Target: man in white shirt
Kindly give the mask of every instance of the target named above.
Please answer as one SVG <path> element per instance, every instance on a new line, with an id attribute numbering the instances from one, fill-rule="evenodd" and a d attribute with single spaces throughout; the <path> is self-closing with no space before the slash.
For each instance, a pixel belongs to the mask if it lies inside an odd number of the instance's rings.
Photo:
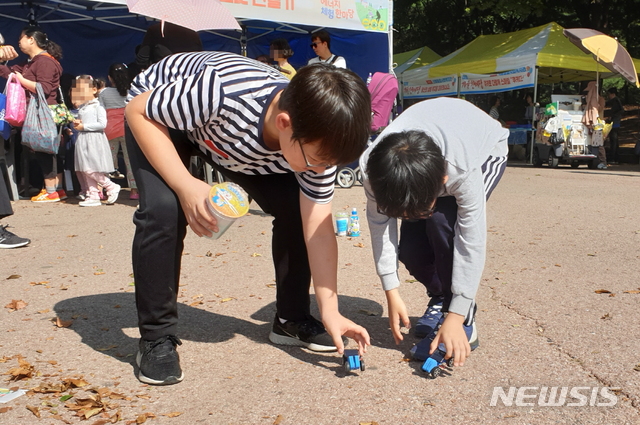
<path id="1" fill-rule="evenodd" d="M 322 29 L 311 34 L 312 42 L 311 46 L 318 57 L 308 60 L 308 65 L 315 63 L 323 62 L 334 66 L 338 68 L 347 68 L 346 60 L 343 57 L 332 54 L 330 50 L 331 39 L 329 33 Z"/>

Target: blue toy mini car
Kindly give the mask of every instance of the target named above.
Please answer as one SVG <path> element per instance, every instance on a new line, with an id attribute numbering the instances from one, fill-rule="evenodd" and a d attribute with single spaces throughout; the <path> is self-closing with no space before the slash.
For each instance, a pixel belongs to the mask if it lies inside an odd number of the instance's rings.
<path id="1" fill-rule="evenodd" d="M 446 360 L 445 359 L 446 352 L 439 349 L 437 349 L 424 363 L 422 367 L 423 371 L 427 372 L 427 376 L 431 379 L 434 379 L 440 375 L 442 371 L 446 366 L 451 367 L 453 366 L 454 360 L 453 355 L 450 359 Z"/>
<path id="2" fill-rule="evenodd" d="M 355 370 L 359 369 L 364 372 L 365 368 L 364 359 L 359 355 L 359 351 L 356 349 L 345 349 L 343 355 L 343 367 L 346 373 L 350 372 L 351 370 Z"/>

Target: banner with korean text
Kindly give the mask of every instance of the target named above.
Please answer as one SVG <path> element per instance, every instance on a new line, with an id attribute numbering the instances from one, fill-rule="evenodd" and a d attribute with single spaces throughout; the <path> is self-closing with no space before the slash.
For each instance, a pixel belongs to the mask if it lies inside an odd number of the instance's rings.
<path id="1" fill-rule="evenodd" d="M 403 82 L 403 98 L 405 99 L 430 97 L 451 96 L 457 95 L 457 87 L 458 77 L 455 75 L 449 75 L 449 76 L 427 79 L 417 84 L 412 84 L 408 82 Z"/>
<path id="2" fill-rule="evenodd" d="M 388 32 L 392 13 L 392 2 L 388 0 L 221 0 L 228 8 L 236 18 L 254 19 L 319 27 L 325 27 L 377 32 Z"/>
<path id="3" fill-rule="evenodd" d="M 526 66 L 513 70 L 496 74 L 480 74 L 462 73 L 460 81 L 460 94 L 476 94 L 502 92 L 535 86 L 534 67 Z"/>

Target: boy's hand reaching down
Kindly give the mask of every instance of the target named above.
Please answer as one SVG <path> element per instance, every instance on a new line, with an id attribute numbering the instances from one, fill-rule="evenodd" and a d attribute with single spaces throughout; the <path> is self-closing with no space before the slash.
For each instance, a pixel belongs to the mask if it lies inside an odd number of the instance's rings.
<path id="1" fill-rule="evenodd" d="M 463 366 L 464 362 L 471 352 L 471 348 L 466 334 L 463 327 L 465 319 L 462 315 L 449 312 L 446 317 L 436 336 L 430 346 L 430 355 L 435 351 L 440 343 L 444 343 L 446 350 L 446 354 L 445 359 L 454 358 L 454 366 Z"/>
<path id="2" fill-rule="evenodd" d="M 338 351 L 338 353 L 343 354 L 344 350 L 344 345 L 341 337 L 343 335 L 356 341 L 358 345 L 359 354 L 362 355 L 366 352 L 366 347 L 370 345 L 370 338 L 368 333 L 365 328 L 351 321 L 338 313 L 329 318 L 323 318 L 323 323 L 327 331 L 331 336 Z"/>
<path id="3" fill-rule="evenodd" d="M 400 344 L 403 339 L 403 335 L 400 329 L 401 325 L 407 329 L 411 328 L 411 324 L 408 315 L 405 303 L 400 296 L 398 289 L 396 288 L 385 292 L 386 295 L 389 313 L 389 324 L 396 344 Z"/>

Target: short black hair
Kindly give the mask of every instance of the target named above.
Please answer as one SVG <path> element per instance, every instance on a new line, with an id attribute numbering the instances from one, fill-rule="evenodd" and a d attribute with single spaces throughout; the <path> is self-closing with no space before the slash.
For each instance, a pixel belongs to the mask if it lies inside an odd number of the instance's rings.
<path id="1" fill-rule="evenodd" d="M 321 42 L 326 42 L 327 44 L 327 48 L 330 49 L 331 47 L 331 39 L 329 33 L 325 30 L 320 30 L 313 32 L 311 35 L 311 39 L 312 41 L 316 38 L 320 39 Z"/>
<path id="2" fill-rule="evenodd" d="M 321 63 L 303 66 L 283 91 L 279 99 L 278 108 L 289 114 L 293 131 L 292 138 L 302 143 L 320 141 L 319 155 L 337 165 L 349 164 L 359 158 L 366 147 L 370 132 L 371 118 L 371 103 L 370 94 L 362 78 L 352 71 Z"/>
<path id="3" fill-rule="evenodd" d="M 389 217 L 420 217 L 426 211 L 430 209 L 442 190 L 446 173 L 446 163 L 439 146 L 434 142 L 432 138 L 422 131 L 411 130 L 386 135 L 371 151 L 366 167 L 366 172 L 379 210 Z"/>
<path id="4" fill-rule="evenodd" d="M 283 38 L 278 38 L 271 41 L 270 45 L 270 49 L 275 50 L 279 50 L 283 57 L 287 59 L 291 57 L 294 53 L 289 44 L 287 40 Z"/>
<path id="5" fill-rule="evenodd" d="M 608 89 L 608 93 L 614 94 L 617 95 L 618 93 L 618 91 L 616 87 L 612 87 Z"/>

